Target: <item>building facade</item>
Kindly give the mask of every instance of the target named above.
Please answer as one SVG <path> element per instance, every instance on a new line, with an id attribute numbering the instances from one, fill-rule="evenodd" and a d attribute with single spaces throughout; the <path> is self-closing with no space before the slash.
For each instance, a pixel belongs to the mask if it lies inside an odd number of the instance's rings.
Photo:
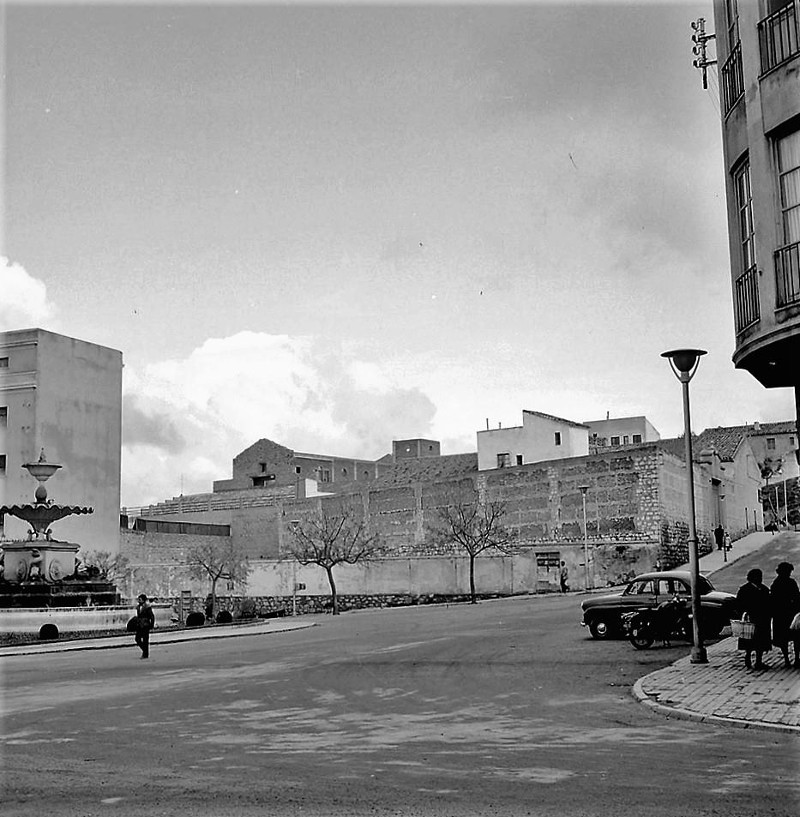
<path id="1" fill-rule="evenodd" d="M 48 497 L 57 503 L 94 507 L 93 515 L 67 518 L 59 522 L 54 534 L 59 539 L 80 544 L 84 549 L 116 552 L 119 548 L 119 515 L 121 456 L 122 355 L 119 351 L 39 329 L 30 329 L 0 333 L 0 504 L 31 503 L 37 484 L 21 465 L 38 460 L 43 448 L 47 461 L 63 465 L 47 484 Z M 21 520 L 7 516 L 2 523 L 2 534 L 9 539 L 25 539 L 28 526 Z"/>
<path id="2" fill-rule="evenodd" d="M 800 404 L 800 251 L 800 0 L 713 0 L 719 77 L 735 328 L 734 364 L 750 373 L 767 388 L 794 387 L 796 402 Z"/>
<path id="3" fill-rule="evenodd" d="M 660 439 L 660 434 L 645 416 L 633 416 L 635 417 L 612 418 L 608 417 L 603 420 L 592 420 L 583 422 L 589 429 L 589 447 L 591 451 L 606 447 L 616 447 L 628 445 L 639 445 L 644 443 L 655 442 Z"/>
<path id="4" fill-rule="evenodd" d="M 523 425 L 519 426 L 484 430 L 477 433 L 478 467 L 480 471 L 523 465 L 558 458 L 566 458 L 585 455 L 589 452 L 589 430 L 586 425 L 540 412 L 523 410 Z"/>

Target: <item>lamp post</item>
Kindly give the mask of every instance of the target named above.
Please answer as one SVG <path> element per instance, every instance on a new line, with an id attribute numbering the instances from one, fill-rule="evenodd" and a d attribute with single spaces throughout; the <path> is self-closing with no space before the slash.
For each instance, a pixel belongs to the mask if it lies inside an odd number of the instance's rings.
<path id="1" fill-rule="evenodd" d="M 707 352 L 699 349 L 677 349 L 662 353 L 662 357 L 667 358 L 674 373 L 682 384 L 686 466 L 688 485 L 689 539 L 690 572 L 691 578 L 691 605 L 693 621 L 693 644 L 690 657 L 690 664 L 708 664 L 707 653 L 702 641 L 700 621 L 699 562 L 698 547 L 695 517 L 695 500 L 689 394 L 689 383 L 696 371 L 700 357 Z"/>
<path id="2" fill-rule="evenodd" d="M 588 591 L 590 584 L 589 561 L 588 538 L 586 502 L 586 497 L 589 486 L 583 485 L 578 487 L 582 494 L 583 514 L 584 550 L 585 574 L 585 586 Z"/>

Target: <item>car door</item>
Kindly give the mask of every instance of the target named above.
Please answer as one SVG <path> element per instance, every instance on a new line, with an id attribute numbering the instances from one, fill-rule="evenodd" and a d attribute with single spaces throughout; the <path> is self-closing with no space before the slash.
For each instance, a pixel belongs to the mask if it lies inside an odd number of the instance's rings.
<path id="1" fill-rule="evenodd" d="M 643 579 L 634 581 L 629 584 L 621 598 L 622 606 L 621 612 L 627 612 L 645 607 L 650 608 L 654 607 L 658 604 L 655 582 L 653 579 Z"/>

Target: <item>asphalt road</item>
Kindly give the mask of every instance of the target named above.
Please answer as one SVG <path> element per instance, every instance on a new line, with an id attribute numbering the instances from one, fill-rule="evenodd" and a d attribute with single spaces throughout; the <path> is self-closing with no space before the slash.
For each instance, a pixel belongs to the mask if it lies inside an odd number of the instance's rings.
<path id="1" fill-rule="evenodd" d="M 139 661 L 135 648 L 0 659 L 4 712 L 2 746 L 3 788 L 0 811 L 5 815 L 133 816 L 338 815 L 558 815 L 611 817 L 667 815 L 797 815 L 800 804 L 800 742 L 793 736 L 664 719 L 634 701 L 629 689 L 638 677 L 684 655 L 688 646 L 637 652 L 624 641 L 594 642 L 577 623 L 579 596 L 548 596 L 465 605 L 377 611 L 320 617 L 318 627 L 280 634 L 154 646 L 151 661 Z"/>

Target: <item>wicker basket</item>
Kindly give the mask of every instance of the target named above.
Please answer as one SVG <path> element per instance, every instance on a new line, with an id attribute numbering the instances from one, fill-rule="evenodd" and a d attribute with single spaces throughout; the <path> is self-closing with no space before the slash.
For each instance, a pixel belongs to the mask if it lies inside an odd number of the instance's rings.
<path id="1" fill-rule="evenodd" d="M 752 622 L 743 620 L 731 620 L 731 632 L 733 637 L 746 640 L 752 640 L 755 634 L 755 626 Z"/>

